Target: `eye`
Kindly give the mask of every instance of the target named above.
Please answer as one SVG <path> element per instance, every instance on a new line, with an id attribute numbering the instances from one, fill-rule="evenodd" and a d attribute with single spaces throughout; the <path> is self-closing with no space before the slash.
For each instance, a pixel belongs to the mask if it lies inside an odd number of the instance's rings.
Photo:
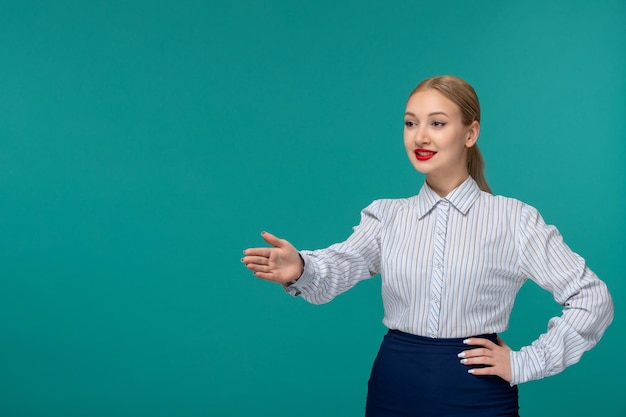
<path id="1" fill-rule="evenodd" d="M 431 122 L 432 126 L 437 127 L 444 127 L 446 124 L 446 122 L 436 121 Z"/>
<path id="2" fill-rule="evenodd" d="M 409 128 L 417 126 L 417 125 L 418 124 L 413 121 L 408 120 L 404 122 L 405 127 Z"/>

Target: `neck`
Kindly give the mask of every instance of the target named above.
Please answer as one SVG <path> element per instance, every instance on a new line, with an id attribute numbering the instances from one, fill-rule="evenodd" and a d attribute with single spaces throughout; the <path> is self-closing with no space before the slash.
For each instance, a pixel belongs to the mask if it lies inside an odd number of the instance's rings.
<path id="1" fill-rule="evenodd" d="M 464 182 L 468 177 L 470 173 L 466 172 L 462 175 L 453 177 L 447 176 L 443 178 L 431 175 L 426 175 L 426 181 L 430 188 L 441 197 L 446 197 L 452 191 Z"/>

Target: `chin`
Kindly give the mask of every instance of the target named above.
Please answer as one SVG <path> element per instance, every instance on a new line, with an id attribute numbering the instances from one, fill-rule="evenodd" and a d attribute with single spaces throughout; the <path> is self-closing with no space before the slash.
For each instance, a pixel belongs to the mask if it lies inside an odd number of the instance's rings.
<path id="1" fill-rule="evenodd" d="M 429 170 L 419 166 L 413 165 L 416 171 L 418 171 L 420 173 L 425 175 L 428 174 Z"/>

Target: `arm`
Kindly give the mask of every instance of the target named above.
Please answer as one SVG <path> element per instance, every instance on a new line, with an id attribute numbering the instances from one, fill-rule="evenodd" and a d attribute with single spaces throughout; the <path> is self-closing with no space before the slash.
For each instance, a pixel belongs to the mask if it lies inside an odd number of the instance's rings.
<path id="1" fill-rule="evenodd" d="M 459 354 L 462 363 L 468 365 L 482 364 L 488 366 L 469 370 L 475 375 L 498 375 L 513 385 L 557 374 L 570 365 L 577 363 L 584 352 L 592 348 L 599 340 L 613 318 L 613 304 L 606 286 L 586 265 L 584 260 L 568 247 L 555 227 L 547 225 L 534 208 L 527 206 L 522 210 L 518 241 L 520 248 L 519 265 L 523 276 L 529 276 L 543 288 L 551 292 L 556 300 L 563 308 L 562 316 L 551 318 L 548 324 L 548 330 L 529 346 L 524 347 L 519 351 L 512 351 L 500 338 L 496 344 L 486 339 L 474 338 L 464 341 L 470 345 L 482 346 Z"/>
<path id="2" fill-rule="evenodd" d="M 339 294 L 348 290 L 362 280 L 376 275 L 380 269 L 380 237 L 379 202 L 375 202 L 362 211 L 361 221 L 347 240 L 324 249 L 298 252 L 288 241 L 266 239 L 274 248 L 263 248 L 245 249 L 242 261 L 257 277 L 281 283 L 289 293 L 295 296 L 300 295 L 312 304 L 321 304 L 329 301 Z"/>
<path id="3" fill-rule="evenodd" d="M 530 345 L 511 353 L 512 383 L 516 384 L 557 374 L 570 365 L 577 363 L 584 352 L 596 345 L 613 318 L 613 305 L 611 297 L 606 286 L 587 266 L 583 258 L 573 252 L 564 242 L 559 232 L 554 226 L 546 225 L 539 213 L 532 207 L 526 206 L 522 212 L 519 231 L 520 257 L 519 262 L 522 273 L 530 277 L 539 285 L 553 294 L 554 298 L 563 308 L 562 316 L 551 318 L 548 324 L 548 330 Z"/>

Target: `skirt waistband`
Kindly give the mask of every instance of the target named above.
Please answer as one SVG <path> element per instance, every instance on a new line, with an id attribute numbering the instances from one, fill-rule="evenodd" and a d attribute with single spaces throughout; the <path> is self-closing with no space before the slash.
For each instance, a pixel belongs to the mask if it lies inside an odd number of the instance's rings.
<path id="1" fill-rule="evenodd" d="M 467 347 L 468 345 L 464 344 L 463 341 L 469 338 L 482 338 L 487 339 L 497 344 L 497 334 L 495 333 L 485 334 L 460 338 L 434 338 L 416 335 L 404 332 L 394 329 L 389 329 L 388 335 L 406 342 L 420 345 L 433 346 L 437 346 L 444 347 L 442 346 L 459 347 Z"/>

